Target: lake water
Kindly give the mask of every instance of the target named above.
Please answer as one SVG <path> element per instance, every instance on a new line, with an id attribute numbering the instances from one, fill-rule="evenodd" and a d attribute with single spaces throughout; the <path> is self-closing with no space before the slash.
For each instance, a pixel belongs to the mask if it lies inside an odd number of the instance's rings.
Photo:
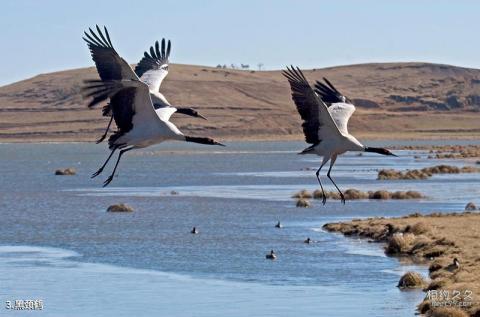
<path id="1" fill-rule="evenodd" d="M 427 159 L 428 152 L 398 151 L 398 158 L 366 154 L 362 156 L 348 155 L 339 158 L 332 174 L 340 188 L 404 190 L 418 190 L 429 198 L 417 201 L 347 201 L 345 205 L 330 199 L 324 207 L 318 200 L 308 209 L 296 208 L 291 195 L 300 189 L 314 190 L 318 187 L 314 172 L 300 169 L 319 167 L 319 157 L 296 155 L 306 145 L 302 142 L 234 142 L 225 148 L 198 146 L 171 143 L 126 154 L 119 166 L 119 174 L 107 189 L 100 186 L 111 169 L 92 181 L 89 177 L 101 164 L 108 154 L 105 146 L 90 144 L 0 144 L 0 212 L 3 220 L 0 230 L 0 316 L 336 316 L 411 316 L 424 295 L 421 291 L 400 292 L 395 286 L 401 274 L 411 269 L 426 273 L 426 268 L 403 265 L 396 259 L 385 256 L 380 245 L 325 232 L 320 228 L 327 222 L 370 216 L 398 216 L 416 212 L 459 211 L 469 202 L 480 196 L 480 174 L 439 175 L 423 181 L 376 181 L 377 170 L 383 168 L 418 168 L 442 163 L 463 166 L 465 162 Z M 3 303 L 18 299 L 41 299 L 45 305 L 43 311 L 27 312 L 6 310 Z M 136 208 L 134 213 L 106 213 L 108 205 L 120 202 L 126 203 Z M 77 176 L 54 176 L 53 171 L 61 167 L 76 167 Z M 277 261 L 266 261 L 265 254 L 273 248 L 278 256 Z M 198 236 L 188 233 L 194 225 L 200 230 Z M 335 190 L 324 175 L 326 190 Z M 284 224 L 284 229 L 273 228 L 278 219 Z M 312 244 L 303 244 L 307 236 L 316 241 Z"/>

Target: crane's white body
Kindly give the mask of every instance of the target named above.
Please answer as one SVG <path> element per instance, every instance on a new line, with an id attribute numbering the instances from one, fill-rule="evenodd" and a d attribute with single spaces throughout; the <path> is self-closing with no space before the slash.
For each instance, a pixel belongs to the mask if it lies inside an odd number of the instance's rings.
<path id="1" fill-rule="evenodd" d="M 154 110 L 151 95 L 151 91 L 145 82 L 137 81 L 124 81 L 119 84 L 124 88 L 130 86 L 134 86 L 137 90 L 134 101 L 134 107 L 135 113 L 132 119 L 133 128 L 120 137 L 115 143 L 120 144 L 122 148 L 132 146 L 136 148 L 142 148 L 163 142 L 169 140 L 174 140 L 185 141 L 184 135 L 173 123 L 169 121 L 170 116 L 177 110 L 173 107 L 165 107 Z M 163 96 L 159 92 L 157 95 Z"/>
<path id="2" fill-rule="evenodd" d="M 312 148 L 312 151 L 306 152 L 306 154 L 316 154 L 325 158 L 330 159 L 331 157 L 340 155 L 348 151 L 364 151 L 365 147 L 352 135 L 348 133 L 348 122 L 355 109 L 354 105 L 346 103 L 336 103 L 327 108 L 328 112 L 320 112 L 321 121 L 325 123 L 319 130 L 319 137 L 321 138 L 321 142 Z"/>

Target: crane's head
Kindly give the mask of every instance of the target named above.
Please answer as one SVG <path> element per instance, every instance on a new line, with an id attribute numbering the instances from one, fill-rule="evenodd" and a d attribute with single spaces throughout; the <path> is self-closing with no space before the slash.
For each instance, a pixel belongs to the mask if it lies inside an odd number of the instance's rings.
<path id="1" fill-rule="evenodd" d="M 369 147 L 365 147 L 364 151 L 367 152 L 371 152 L 383 155 L 389 156 L 393 156 L 397 157 L 398 156 L 394 154 L 388 150 L 384 148 Z"/>

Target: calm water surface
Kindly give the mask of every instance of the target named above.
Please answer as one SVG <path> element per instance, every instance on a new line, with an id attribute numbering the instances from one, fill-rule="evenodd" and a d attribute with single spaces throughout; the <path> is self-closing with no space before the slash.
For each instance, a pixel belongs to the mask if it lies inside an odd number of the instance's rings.
<path id="1" fill-rule="evenodd" d="M 349 201 L 344 205 L 332 200 L 325 207 L 317 200 L 310 209 L 296 209 L 290 195 L 301 189 L 317 189 L 314 172 L 301 169 L 319 167 L 319 157 L 295 155 L 306 146 L 301 142 L 228 143 L 228 148 L 167 144 L 127 154 L 120 165 L 118 176 L 106 190 L 100 187 L 110 170 L 93 181 L 89 177 L 101 164 L 108 153 L 104 146 L 89 144 L 0 144 L 0 210 L 2 218 L 0 233 L 0 304 L 17 299 L 43 299 L 45 308 L 39 312 L 0 311 L 0 316 L 247 316 L 412 316 L 416 305 L 424 295 L 421 291 L 401 292 L 395 287 L 401 274 L 413 268 L 426 274 L 425 268 L 402 265 L 397 259 L 384 257 L 381 246 L 324 232 L 321 228 L 325 222 L 369 216 L 397 216 L 416 212 L 457 211 L 480 195 L 480 174 L 438 175 L 423 181 L 376 181 L 377 170 L 383 168 L 408 169 L 440 164 L 465 165 L 465 162 L 427 159 L 428 152 L 397 151 L 399 159 L 366 154 L 362 156 L 349 155 L 339 158 L 332 174 L 341 188 L 404 190 L 419 190 L 429 198 L 418 201 Z M 107 206 L 120 201 L 135 207 L 135 213 L 113 214 L 104 212 Z M 53 176 L 53 171 L 61 167 L 76 167 L 78 175 L 70 177 Z M 278 261 L 268 261 L 263 257 L 271 249 L 277 250 Z M 273 227 L 279 219 L 286 226 L 280 230 Z M 199 229 L 199 235 L 188 234 L 193 225 Z M 317 242 L 309 245 L 302 243 L 308 236 Z M 328 191 L 334 189 L 323 176 Z"/>

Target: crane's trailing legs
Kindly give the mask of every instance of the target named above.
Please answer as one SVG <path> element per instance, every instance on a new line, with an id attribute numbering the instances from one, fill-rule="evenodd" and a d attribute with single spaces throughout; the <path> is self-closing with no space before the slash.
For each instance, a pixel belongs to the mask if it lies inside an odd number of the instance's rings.
<path id="1" fill-rule="evenodd" d="M 332 168 L 337 158 L 337 155 L 333 155 L 331 158 L 330 165 L 329 169 L 327 173 L 327 176 L 334 185 L 339 193 L 341 198 L 341 202 L 344 204 L 345 204 L 345 200 L 344 195 L 333 180 L 330 175 Z"/>
<path id="2" fill-rule="evenodd" d="M 133 149 L 135 147 L 129 147 L 131 148 L 123 149 L 119 152 L 118 158 L 115 165 L 111 175 L 109 176 L 105 182 L 104 181 L 103 187 L 105 187 L 112 181 L 117 168 L 121 158 L 124 153 L 128 151 Z M 113 155 L 113 150 L 112 153 Z"/>
<path id="3" fill-rule="evenodd" d="M 102 142 L 106 137 L 107 135 L 113 120 L 113 116 L 112 114 L 108 125 L 104 133 L 96 142 L 96 144 L 98 144 Z"/>
<path id="4" fill-rule="evenodd" d="M 329 158 L 328 156 L 325 156 L 320 167 L 319 168 L 316 172 L 316 175 L 317 179 L 322 191 L 322 202 L 324 206 L 326 203 L 326 196 L 320 179 L 319 174 L 323 166 L 328 162 Z"/>
<path id="5" fill-rule="evenodd" d="M 107 159 L 104 163 L 99 169 L 98 171 L 93 174 L 92 174 L 91 178 L 94 178 L 100 174 L 103 170 L 113 155 L 117 148 L 116 146 L 111 152 Z"/>

